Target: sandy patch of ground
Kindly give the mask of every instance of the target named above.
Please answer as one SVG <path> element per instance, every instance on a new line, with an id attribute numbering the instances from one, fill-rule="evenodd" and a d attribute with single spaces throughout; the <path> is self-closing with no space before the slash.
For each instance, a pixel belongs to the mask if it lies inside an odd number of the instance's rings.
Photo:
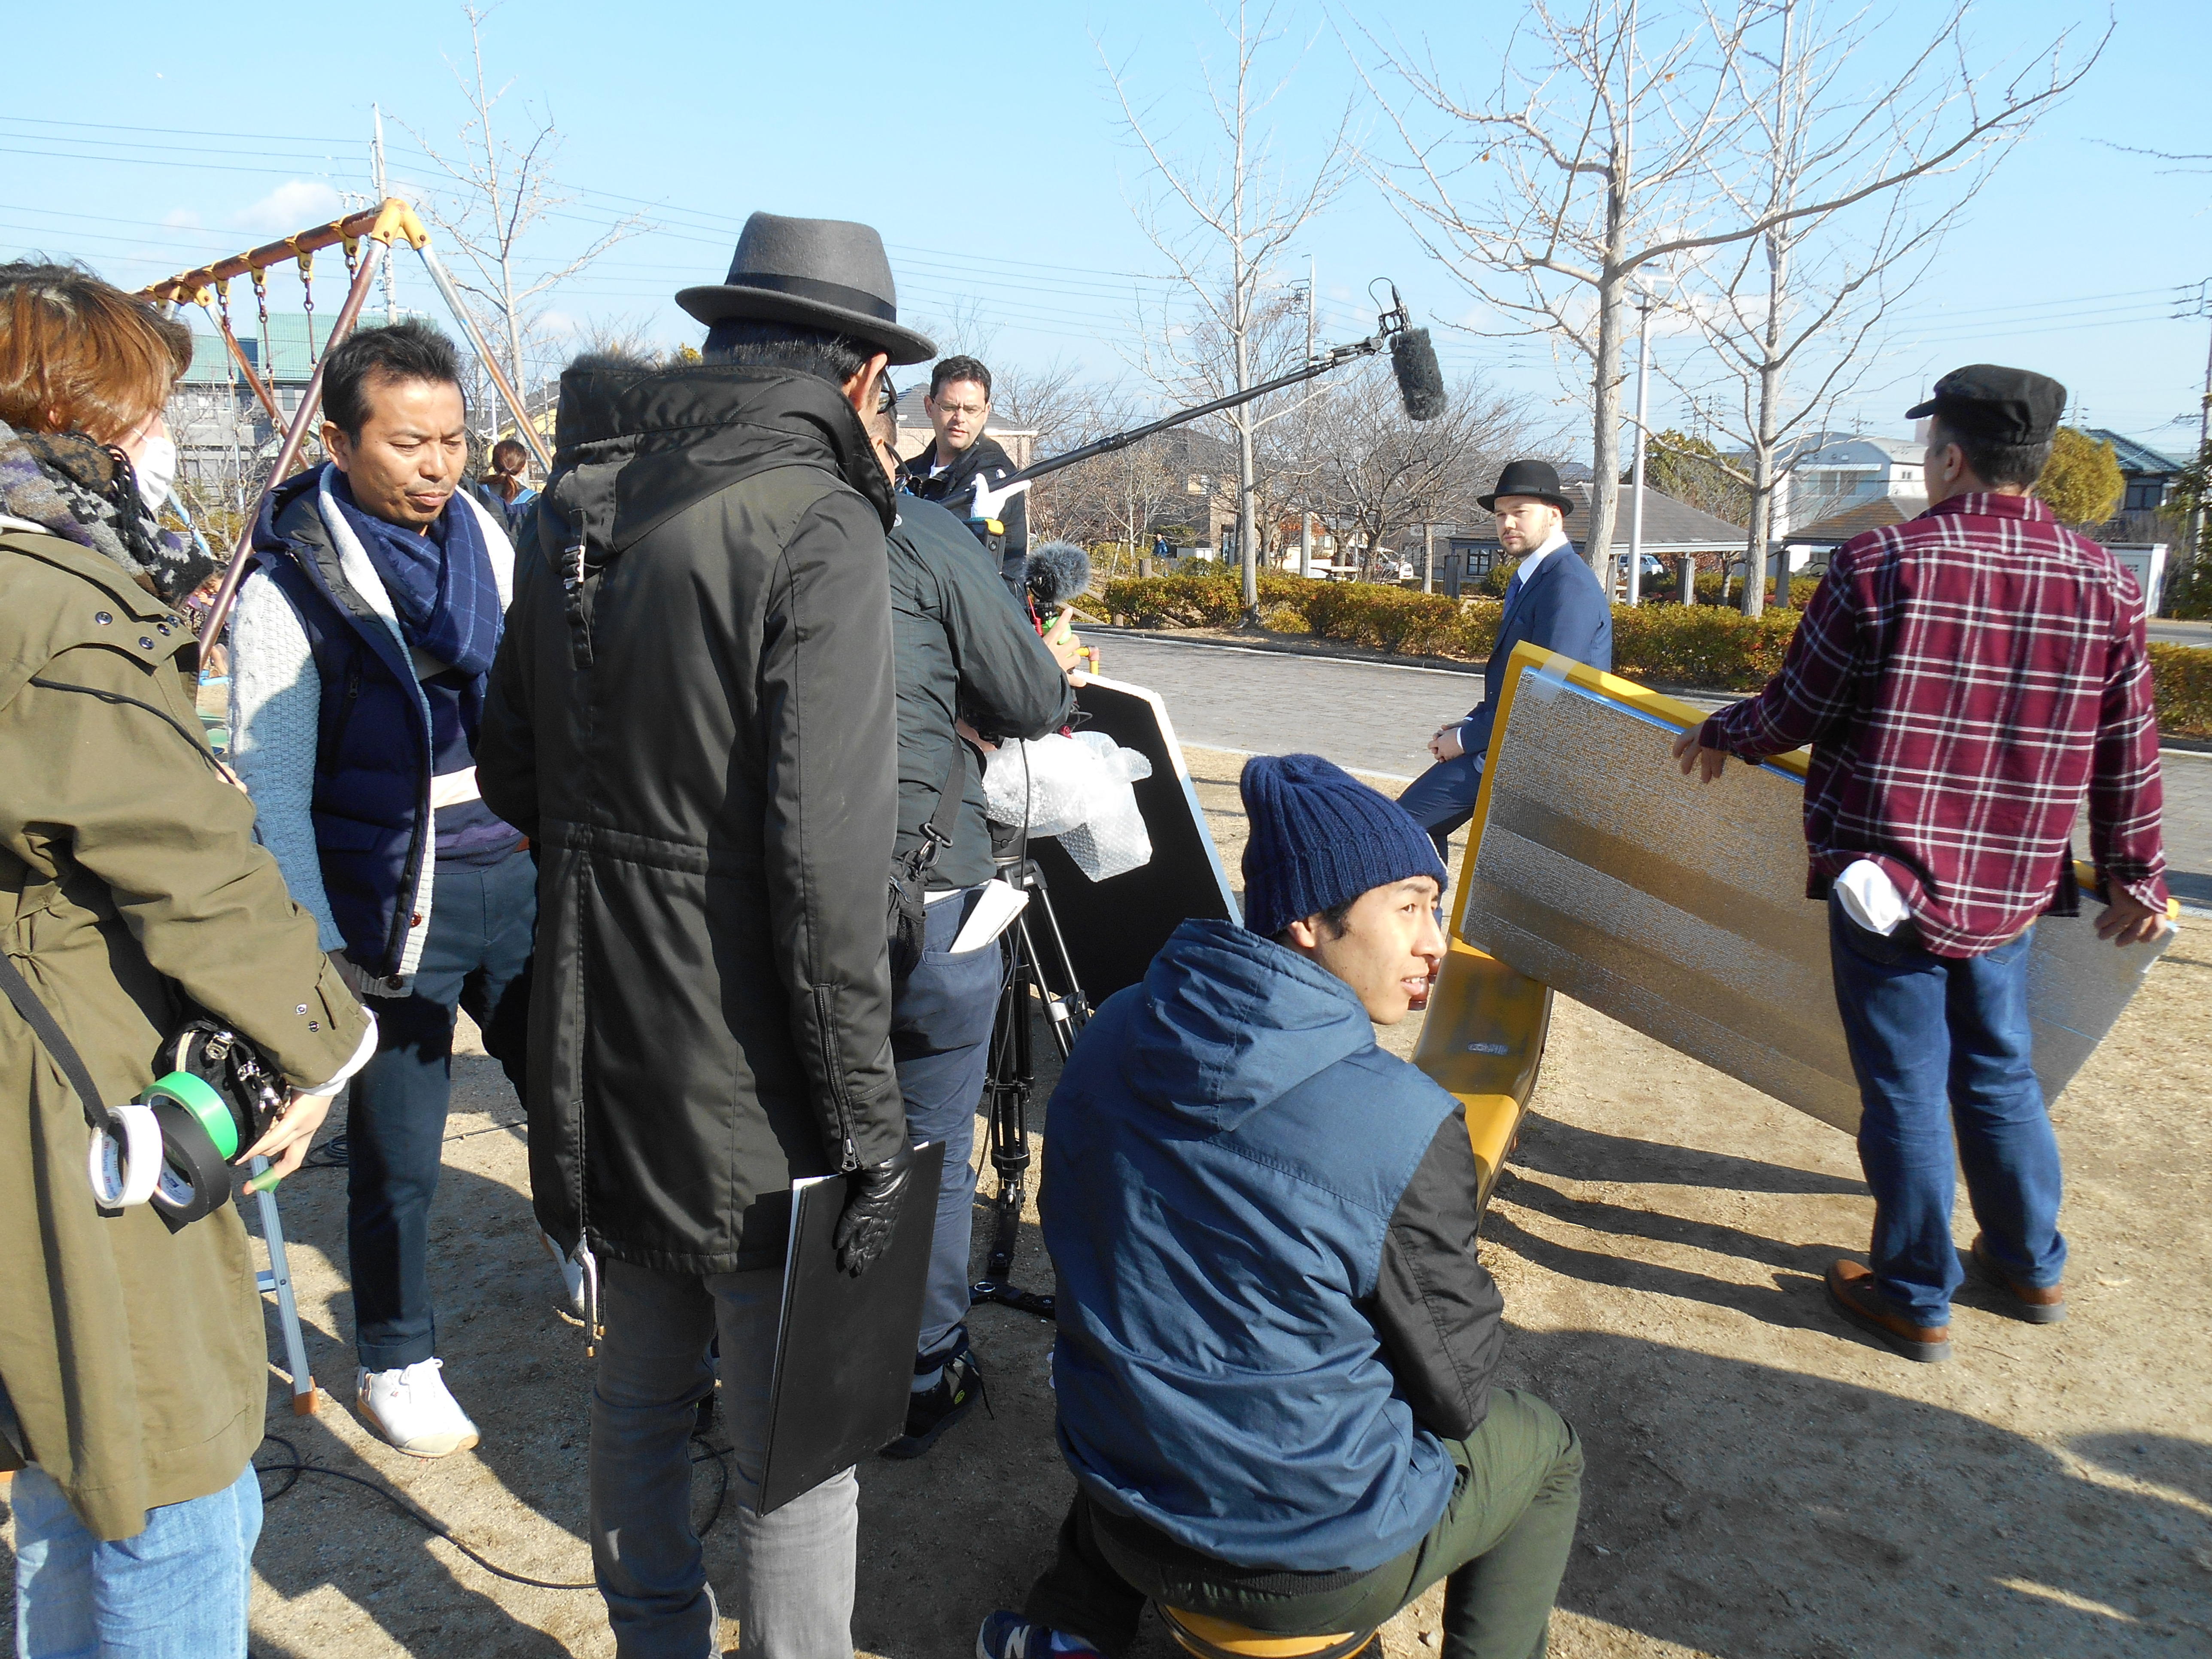
<path id="1" fill-rule="evenodd" d="M 1589 1456 L 1583 1525 L 1552 1639 L 1560 1659 L 1782 1656 L 2168 1656 L 2212 1653 L 2212 1222 L 2207 1221 L 2212 948 L 2185 938 L 2054 1112 L 2069 1169 L 2070 1322 L 2047 1329 L 2013 1323 L 1970 1293 L 1957 1316 L 1955 1364 L 1917 1367 L 1843 1329 L 1825 1310 L 1818 1275 L 1835 1255 L 1863 1249 L 1872 1208 L 1844 1137 L 1573 1003 L 1560 1001 L 1535 1111 L 1486 1224 L 1486 1254 L 1512 1322 L 1505 1380 L 1547 1396 L 1577 1425 Z M 492 1061 L 461 1056 L 434 1246 L 450 1380 L 485 1432 L 480 1450 L 428 1464 L 398 1456 L 362 1433 L 341 1402 L 297 1420 L 273 1371 L 270 1425 L 315 1464 L 382 1480 L 503 1568 L 561 1583 L 584 1581 L 584 1425 L 591 1370 L 530 1220 L 519 1109 Z M 953 1659 L 971 1650 L 976 1620 L 1018 1598 L 1044 1560 L 1072 1486 L 1053 1447 L 1044 1324 L 994 1307 L 973 1317 L 995 1415 L 976 1414 L 921 1462 L 865 1468 L 858 1643 L 882 1659 Z M 597 1595 L 503 1583 L 355 1486 L 313 1477 L 270 1503 L 258 1565 L 254 1652 L 265 1656 L 411 1654 L 444 1659 L 612 1652 Z M 313 1361 L 325 1386 L 343 1393 L 352 1376 L 340 1173 L 288 1182 L 284 1200 Z M 1202 799 L 1232 872 L 1243 842 L 1233 757 L 1193 750 Z M 1435 1595 L 1389 1627 L 1395 1656 L 1435 1651 Z M 1033 1229 L 1025 1231 L 1017 1278 L 1049 1282 Z M 700 1517 L 714 1507 L 716 1471 L 702 1464 L 695 1487 Z M 708 1538 L 709 1572 L 731 1572 L 726 1532 Z M 1174 1651 L 1149 1620 L 1141 1659 Z M 1041 1098 L 1054 1068 L 1040 1031 Z M 1409 1054 L 1413 1022 L 1387 1036 Z"/>

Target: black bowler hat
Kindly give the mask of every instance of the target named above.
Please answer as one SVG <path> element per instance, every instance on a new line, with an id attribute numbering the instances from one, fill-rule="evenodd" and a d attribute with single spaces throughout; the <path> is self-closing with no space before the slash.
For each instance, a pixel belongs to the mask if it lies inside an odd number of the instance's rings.
<path id="1" fill-rule="evenodd" d="M 1496 500 L 1503 496 L 1529 496 L 1548 501 L 1566 515 L 1574 510 L 1573 503 L 1565 494 L 1554 466 L 1540 459 L 1514 459 L 1503 469 L 1492 494 L 1478 497 L 1478 504 L 1486 511 L 1494 511 Z"/>
<path id="2" fill-rule="evenodd" d="M 2066 387 L 2053 379 L 2033 371 L 1978 363 L 1950 371 L 1936 382 L 1932 397 L 1905 412 L 1908 420 L 1934 416 L 1952 433 L 2008 446 L 2028 446 L 2048 441 L 2057 428 L 2067 401 Z"/>
<path id="3" fill-rule="evenodd" d="M 685 288 L 675 296 L 678 304 L 696 320 L 707 324 L 740 319 L 781 321 L 829 330 L 881 347 L 894 364 L 912 364 L 934 358 L 937 348 L 927 337 L 898 325 L 894 282 L 880 236 L 873 228 L 849 222 L 795 218 L 756 211 L 746 221 L 724 283 Z"/>

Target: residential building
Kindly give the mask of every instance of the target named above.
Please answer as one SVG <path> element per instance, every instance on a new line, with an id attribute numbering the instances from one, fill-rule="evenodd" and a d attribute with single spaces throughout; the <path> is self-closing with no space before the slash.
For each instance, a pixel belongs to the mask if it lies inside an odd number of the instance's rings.
<path id="1" fill-rule="evenodd" d="M 2186 468 L 2185 463 L 2152 449 L 2118 432 L 2103 428 L 2087 428 L 2085 435 L 2112 446 L 2126 488 L 2114 517 L 2156 512 L 2166 505 Z"/>

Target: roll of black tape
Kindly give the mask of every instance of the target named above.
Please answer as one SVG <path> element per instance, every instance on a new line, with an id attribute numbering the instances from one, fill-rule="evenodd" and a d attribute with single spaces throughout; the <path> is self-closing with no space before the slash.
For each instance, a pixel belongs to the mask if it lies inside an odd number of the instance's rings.
<path id="1" fill-rule="evenodd" d="M 231 1170 L 203 1122 L 176 1099 L 162 1097 L 150 1102 L 161 1133 L 163 1165 L 149 1200 L 172 1228 L 179 1228 L 208 1215 L 230 1200 Z"/>

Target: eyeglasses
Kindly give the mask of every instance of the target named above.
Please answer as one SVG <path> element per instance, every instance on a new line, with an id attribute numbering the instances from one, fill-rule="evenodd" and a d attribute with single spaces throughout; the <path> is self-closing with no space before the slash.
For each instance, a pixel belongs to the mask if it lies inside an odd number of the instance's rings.
<path id="1" fill-rule="evenodd" d="M 887 371 L 879 375 L 878 381 L 878 413 L 890 413 L 895 410 L 899 399 L 899 394 Z"/>

